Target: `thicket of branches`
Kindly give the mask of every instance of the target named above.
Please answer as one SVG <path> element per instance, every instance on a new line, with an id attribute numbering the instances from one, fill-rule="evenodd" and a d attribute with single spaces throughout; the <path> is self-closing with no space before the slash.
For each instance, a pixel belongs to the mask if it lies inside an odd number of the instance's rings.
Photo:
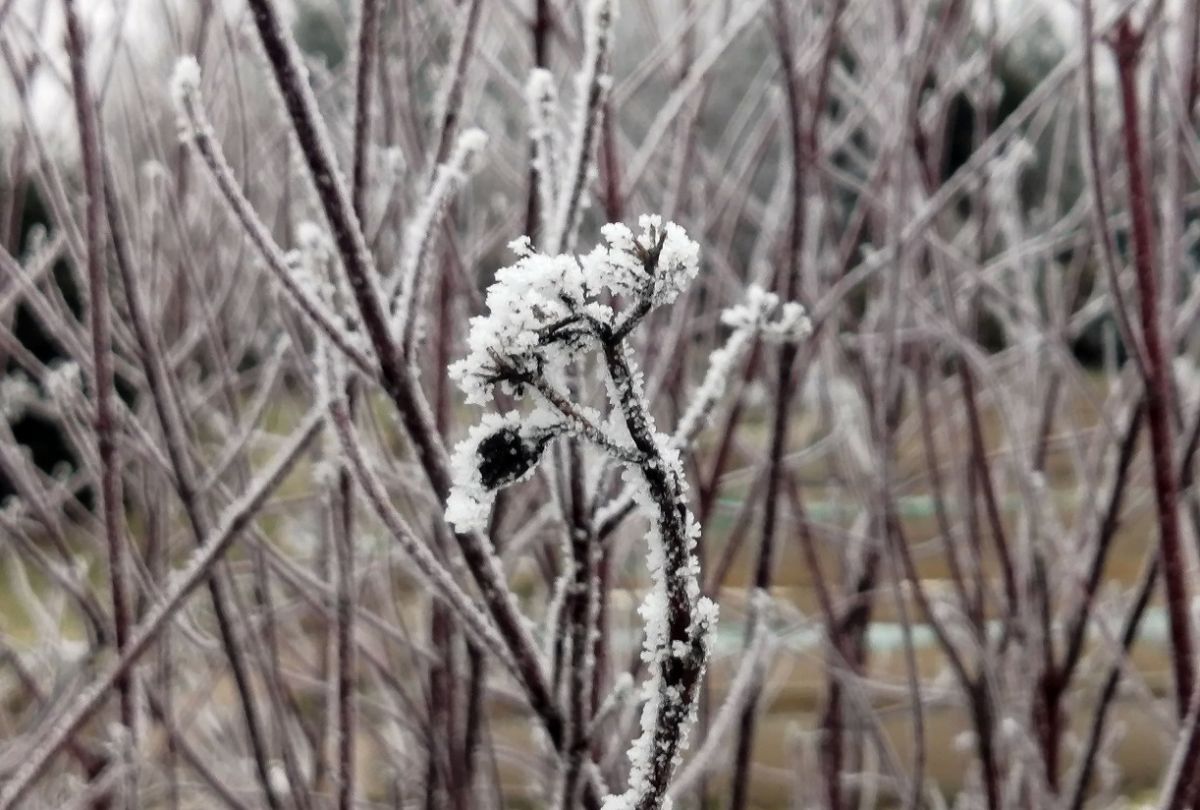
<path id="1" fill-rule="evenodd" d="M 956 0 L 371 0 L 292 7 L 277 0 L 114 5 L 0 0 L 0 54 L 7 107 L 0 146 L 0 528 L 0 807 L 449 808 L 876 807 L 1121 807 L 1132 790 L 1151 787 L 1156 805 L 1177 810 L 1200 801 L 1200 696 L 1193 625 L 1200 509 L 1192 478 L 1200 435 L 1200 383 L 1188 352 L 1195 342 L 1200 1 L 1063 0 L 1071 27 L 1040 72 L 1015 68 L 1046 36 L 1036 3 L 1001 21 L 993 3 Z M 1131 706 L 1152 773 L 1122 773 Z M 802 679 L 810 697 L 800 713 L 785 707 Z"/>

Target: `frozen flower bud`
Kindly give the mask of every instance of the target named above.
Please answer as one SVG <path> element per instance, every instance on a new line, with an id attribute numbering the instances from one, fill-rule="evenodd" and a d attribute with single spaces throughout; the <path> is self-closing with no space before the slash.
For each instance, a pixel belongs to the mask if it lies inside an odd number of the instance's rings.
<path id="1" fill-rule="evenodd" d="M 459 531 L 481 530 L 486 526 L 495 494 L 499 489 L 525 479 L 533 473 L 549 440 L 563 429 L 547 412 L 537 411 L 526 416 L 514 411 L 506 414 L 487 414 L 455 448 L 451 461 L 453 484 L 446 506 L 446 520 Z"/>
<path id="2" fill-rule="evenodd" d="M 195 57 L 191 55 L 187 55 L 180 58 L 176 64 L 170 80 L 170 92 L 177 109 L 182 111 L 187 103 L 194 95 L 199 93 L 201 78 L 201 68 Z"/>
<path id="3" fill-rule="evenodd" d="M 54 365 L 50 368 L 44 379 L 45 388 L 51 400 L 60 405 L 69 400 L 81 387 L 82 374 L 79 366 L 71 360 Z"/>
<path id="4" fill-rule="evenodd" d="M 609 223 L 601 227 L 601 233 L 611 249 L 631 253 L 634 249 L 634 241 L 632 233 L 628 227 L 622 223 Z"/>
<path id="5" fill-rule="evenodd" d="M 526 257 L 532 255 L 534 252 L 532 241 L 529 236 L 524 235 L 510 241 L 507 246 L 510 251 L 518 257 Z"/>
<path id="6" fill-rule="evenodd" d="M 523 435 L 519 428 L 506 425 L 483 439 L 479 444 L 476 452 L 481 482 L 486 489 L 493 490 L 519 480 L 531 470 L 539 461 L 550 435 L 537 433 L 531 436 Z"/>
<path id="7" fill-rule="evenodd" d="M 803 306 L 796 302 L 786 302 L 781 305 L 778 296 L 757 285 L 751 285 L 747 290 L 744 303 L 723 310 L 721 317 L 722 322 L 735 329 L 758 333 L 763 339 L 777 343 L 798 341 L 811 334 L 812 327 Z"/>
<path id="8" fill-rule="evenodd" d="M 659 252 L 653 298 L 653 304 L 660 305 L 672 303 L 695 278 L 699 269 L 699 245 L 690 239 L 682 228 L 674 223 L 668 223 L 664 226 L 661 248 Z"/>
<path id="9" fill-rule="evenodd" d="M 812 334 L 812 326 L 803 306 L 796 302 L 786 302 L 781 306 L 778 319 L 771 323 L 767 324 L 764 330 L 764 337 L 775 342 L 795 342 L 807 337 Z"/>
<path id="10" fill-rule="evenodd" d="M 184 143 L 211 136 L 211 128 L 202 111 L 200 89 L 201 73 L 199 64 L 193 56 L 185 56 L 178 61 L 172 74 L 169 86 L 170 93 L 177 116 L 180 140 Z"/>
<path id="11" fill-rule="evenodd" d="M 28 406 L 38 401 L 38 393 L 36 388 L 24 373 L 17 371 L 0 378 L 0 418 L 4 418 L 11 423 L 18 421 L 25 412 Z"/>
<path id="12" fill-rule="evenodd" d="M 529 108 L 532 127 L 532 133 L 534 137 L 541 137 L 552 124 L 557 105 L 557 96 L 553 74 L 548 70 L 541 68 L 536 68 L 531 72 L 526 87 L 526 100 Z"/>
<path id="13" fill-rule="evenodd" d="M 466 163 L 485 148 L 488 142 L 488 135 L 480 128 L 470 128 L 463 131 L 459 137 L 456 146 L 456 152 L 450 163 L 465 167 Z"/>

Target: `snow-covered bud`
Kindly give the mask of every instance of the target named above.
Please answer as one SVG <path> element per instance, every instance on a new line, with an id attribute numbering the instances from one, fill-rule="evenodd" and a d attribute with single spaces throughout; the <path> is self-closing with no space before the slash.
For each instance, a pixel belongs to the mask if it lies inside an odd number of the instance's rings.
<path id="1" fill-rule="evenodd" d="M 187 104 L 199 94 L 201 79 L 201 68 L 196 58 L 191 55 L 185 55 L 178 60 L 171 76 L 170 83 L 170 93 L 177 110 L 182 112 Z"/>
<path id="2" fill-rule="evenodd" d="M 481 530 L 486 527 L 495 494 L 499 489 L 526 479 L 533 473 L 549 441 L 561 431 L 561 425 L 542 412 L 524 416 L 514 411 L 504 414 L 487 414 L 456 447 L 452 459 L 453 486 L 447 500 L 446 520 L 459 531 Z"/>
<path id="3" fill-rule="evenodd" d="M 736 330 L 745 330 L 758 333 L 763 339 L 775 342 L 797 341 L 811 334 L 811 324 L 802 305 L 796 302 L 786 302 L 781 305 L 778 296 L 757 285 L 751 285 L 747 290 L 744 303 L 724 309 L 721 316 L 722 322 Z"/>
<path id="4" fill-rule="evenodd" d="M 177 113 L 180 140 L 184 142 L 209 134 L 209 124 L 204 120 L 200 110 L 201 100 L 200 90 L 201 76 L 201 69 L 195 57 L 189 55 L 179 59 L 170 79 L 169 88 L 171 98 Z"/>
<path id="5" fill-rule="evenodd" d="M 67 361 L 51 366 L 43 381 L 48 396 L 55 404 L 61 407 L 81 390 L 82 373 L 78 364 L 72 361 Z"/>
<path id="6" fill-rule="evenodd" d="M 11 423 L 18 421 L 29 406 L 38 400 L 38 393 L 36 388 L 24 373 L 16 371 L 0 377 L 0 419 L 5 419 Z"/>
<path id="7" fill-rule="evenodd" d="M 482 485 L 489 490 L 497 489 L 521 479 L 537 464 L 550 437 L 548 433 L 522 433 L 519 427 L 507 425 L 484 437 L 476 449 L 477 462 Z"/>

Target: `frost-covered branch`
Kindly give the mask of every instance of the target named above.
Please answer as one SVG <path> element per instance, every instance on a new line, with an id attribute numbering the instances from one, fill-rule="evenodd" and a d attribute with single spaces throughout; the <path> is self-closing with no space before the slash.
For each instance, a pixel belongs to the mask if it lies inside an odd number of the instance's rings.
<path id="1" fill-rule="evenodd" d="M 274 240 L 269 231 L 241 189 L 227 161 L 204 112 L 200 91 L 200 66 L 193 57 L 184 57 L 177 65 L 171 81 L 172 92 L 180 119 L 180 134 L 183 142 L 195 148 L 202 159 L 216 188 L 259 252 L 267 268 L 295 305 L 324 336 L 349 358 L 362 371 L 373 377 L 373 365 L 361 347 L 355 343 L 338 317 L 311 287 L 303 284 L 287 256 Z"/>
<path id="2" fill-rule="evenodd" d="M 668 795 L 674 799 L 686 794 L 708 773 L 718 766 L 720 754 L 727 751 L 737 722 L 744 706 L 752 694 L 759 690 L 771 655 L 772 639 L 761 614 L 767 609 L 770 597 L 760 590 L 753 595 L 751 605 L 754 616 L 751 620 L 752 634 L 740 656 L 741 660 L 727 690 L 725 699 L 709 726 L 703 743 L 669 787 Z"/>
<path id="3" fill-rule="evenodd" d="M 679 419 L 671 438 L 671 445 L 680 452 L 689 449 L 724 394 L 729 382 L 730 375 L 756 337 L 769 342 L 795 341 L 809 335 L 811 328 L 802 306 L 795 302 L 780 304 L 778 296 L 753 284 L 748 290 L 744 302 L 726 309 L 721 316 L 722 322 L 733 329 L 724 344 L 710 355 L 708 368 L 701 383 L 690 395 L 689 405 Z M 599 511 L 595 518 L 598 535 L 602 538 L 611 533 L 633 508 L 633 487 L 628 485 Z"/>
<path id="4" fill-rule="evenodd" d="M 632 768 L 627 793 L 606 799 L 606 808 L 661 808 L 695 713 L 695 699 L 708 652 L 708 637 L 716 623 L 717 606 L 699 594 L 698 563 L 693 552 L 701 529 L 685 505 L 687 488 L 677 447 L 655 427 L 627 337 L 650 311 L 672 303 L 699 272 L 699 247 L 677 226 L 646 215 L 637 238 L 625 225 L 611 224 L 602 228 L 605 243 L 584 256 L 535 254 L 527 239 L 512 243 L 519 261 L 499 271 L 487 295 L 488 313 L 472 320 L 467 356 L 450 368 L 471 403 L 484 404 L 499 391 L 521 398 L 533 391 L 541 395 L 528 413 L 489 414 L 455 452 L 455 486 L 448 503 L 447 518 L 461 530 L 485 525 L 495 491 L 532 475 L 549 441 L 567 425 L 624 465 L 635 501 L 650 522 L 647 538 L 652 587 L 640 611 L 647 626 L 643 658 L 651 674 L 643 688 L 642 733 L 630 752 Z M 582 407 L 565 399 L 553 382 L 564 377 L 572 365 L 598 360 L 605 372 L 609 415 L 605 435 L 594 435 L 602 421 L 594 419 L 581 431 L 571 415 Z M 573 776 L 569 770 L 563 800 L 570 804 Z M 630 442 L 637 455 L 615 450 Z M 606 295 L 619 307 L 600 301 Z"/>
<path id="5" fill-rule="evenodd" d="M 255 518 L 265 502 L 285 478 L 319 430 L 324 420 L 326 406 L 322 402 L 305 417 L 284 446 L 248 487 L 244 495 L 230 506 L 190 559 L 174 576 L 164 596 L 131 632 L 129 642 L 121 656 L 80 694 L 50 728 L 38 735 L 38 741 L 0 791 L 0 810 L 9 810 L 19 802 L 52 759 L 102 704 L 112 687 L 136 662 L 185 602 L 188 596 L 211 575 L 213 568 L 243 528 Z"/>
<path id="6" fill-rule="evenodd" d="M 403 257 L 392 296 L 397 322 L 397 335 L 406 353 L 410 352 L 417 334 L 424 302 L 425 278 L 425 265 L 436 233 L 441 226 L 452 195 L 463 185 L 475 159 L 487 144 L 487 135 L 478 129 L 469 129 L 460 136 L 456 148 L 446 163 L 437 166 L 431 185 L 407 230 Z"/>
<path id="7" fill-rule="evenodd" d="M 526 86 L 526 92 L 530 123 L 530 135 L 533 146 L 532 168 L 535 181 L 533 192 L 536 196 L 536 209 L 540 218 L 536 224 L 542 234 L 548 234 L 558 199 L 559 189 L 559 168 L 561 161 L 561 147 L 558 135 L 558 101 L 553 75 L 545 68 L 535 68 L 531 73 Z"/>
<path id="8" fill-rule="evenodd" d="M 107 266 L 105 255 L 103 174 L 100 135 L 86 63 L 86 46 L 77 9 L 72 0 L 64 0 L 64 6 L 73 97 L 81 145 L 85 186 L 85 218 L 86 258 L 89 295 L 96 443 L 100 466 L 100 497 L 107 548 L 117 654 L 124 650 L 128 642 L 133 607 L 129 587 L 129 546 L 125 532 L 114 405 L 114 362 L 112 336 L 112 317 Z M 118 680 L 122 719 L 130 747 L 136 746 L 138 729 L 133 676 L 127 675 Z"/>
<path id="9" fill-rule="evenodd" d="M 345 393 L 344 374 L 337 372 L 337 360 L 329 357 L 326 351 L 325 365 L 327 396 L 331 406 L 332 419 L 343 455 L 379 518 L 410 559 L 417 572 L 439 598 L 451 606 L 477 642 L 507 668 L 512 669 L 511 657 L 492 623 L 458 584 L 426 544 L 418 539 L 412 528 L 392 504 L 383 485 L 364 456 L 363 445 L 353 424 Z"/>
<path id="10" fill-rule="evenodd" d="M 614 16 L 614 0 L 589 0 L 585 9 L 585 49 L 582 68 L 577 78 L 576 95 L 576 110 L 572 125 L 571 142 L 567 148 L 564 183 L 559 187 L 554 213 L 550 218 L 551 230 L 545 235 L 544 244 L 550 253 L 571 248 L 581 219 L 588 185 L 594 172 L 596 148 L 600 134 L 604 100 L 611 85 L 611 77 L 606 74 Z M 545 84 L 545 79 L 534 79 L 535 86 Z"/>
<path id="11" fill-rule="evenodd" d="M 1200 495 L 1190 483 L 1200 439 L 1200 375 L 1194 367 L 1200 156 L 1195 140 L 1200 2 L 1142 0 L 1006 3 L 745 0 L 741 2 L 254 0 L 238 3 L 137 0 L 114 18 L 73 0 L 83 37 L 67 42 L 62 0 L 0 3 L 0 559 L 15 606 L 0 621 L 0 770 L 28 806 L 351 807 L 366 800 L 453 808 L 523 804 L 578 810 L 664 805 L 751 807 L 783 789 L 798 807 L 1084 807 L 1128 793 L 1117 749 L 1142 744 L 1147 730 L 1121 722 L 1129 709 L 1171 732 L 1180 718 L 1141 662 L 1172 647 L 1152 634 L 1157 578 L 1188 575 L 1149 552 L 1136 581 L 1125 557 L 1155 495 L 1163 442 L 1146 442 L 1146 347 L 1134 302 L 1160 312 L 1159 400 L 1173 452 L 1178 537 L 1200 537 Z M 802 614 L 779 653 L 781 671 L 804 658 L 819 710 L 780 783 L 752 742 L 781 718 L 761 676 L 766 625 L 752 612 L 723 622 L 721 666 L 702 662 L 711 621 L 700 595 L 749 596 L 757 583 Z M 157 605 L 180 598 L 174 568 L 226 529 L 230 509 L 245 516 L 221 542 L 250 544 L 195 574 L 207 592 L 160 615 Z M 1159 804 L 1189 804 L 1197 735 L 1182 735 L 1158 765 Z M 969 724 L 962 779 L 943 785 L 933 709 Z M 685 228 L 598 226 L 631 205 L 659 211 Z M 108 575 L 114 515 L 129 541 L 124 601 Z M 114 645 L 114 607 L 129 603 L 127 644 L 148 645 L 134 669 Z M 137 745 L 123 732 L 120 681 L 136 685 Z M 691 281 L 690 242 L 704 247 L 705 274 Z M 1093 716 L 1079 745 L 1071 731 L 1077 709 Z M 516 259 L 496 257 L 523 226 Z M 637 736 L 631 780 L 621 756 Z"/>

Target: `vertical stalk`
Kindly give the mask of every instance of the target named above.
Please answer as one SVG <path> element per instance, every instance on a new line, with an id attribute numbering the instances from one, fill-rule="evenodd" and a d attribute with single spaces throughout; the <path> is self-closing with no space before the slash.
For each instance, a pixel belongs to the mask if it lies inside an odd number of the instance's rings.
<path id="1" fill-rule="evenodd" d="M 132 328 L 146 377 L 146 385 L 165 439 L 166 448 L 176 488 L 196 544 L 201 544 L 212 528 L 202 502 L 203 487 L 197 480 L 190 454 L 191 437 L 183 419 L 179 403 L 172 393 L 167 360 L 161 347 L 156 341 L 142 289 L 137 283 L 137 273 L 125 234 L 126 230 L 118 207 L 110 171 L 105 184 L 106 199 L 108 203 L 109 227 L 117 269 L 121 276 Z M 238 693 L 259 781 L 269 806 L 274 810 L 281 810 L 269 778 L 269 755 L 259 708 L 252 690 L 245 656 L 233 628 L 230 595 L 224 573 L 218 569 L 207 582 L 217 625 Z"/>
<path id="2" fill-rule="evenodd" d="M 801 291 L 800 255 L 805 241 L 806 162 L 814 157 L 817 149 L 818 123 L 833 58 L 837 48 L 839 21 L 845 2 L 837 2 L 833 7 L 823 43 L 824 52 L 816 84 L 816 93 L 808 124 L 805 128 L 803 89 L 798 74 L 789 21 L 789 5 L 778 0 L 775 5 L 777 49 L 783 73 L 788 125 L 787 151 L 791 160 L 791 213 L 785 246 L 787 260 L 782 272 L 781 298 L 789 301 L 798 299 Z M 753 585 L 756 590 L 767 590 L 771 586 L 779 503 L 785 472 L 785 454 L 791 417 L 791 403 L 796 381 L 794 368 L 799 347 L 793 341 L 780 346 L 776 368 L 777 386 L 773 406 L 763 519 Z M 759 697 L 756 693 L 747 700 L 740 721 L 730 805 L 731 810 L 741 810 L 746 806 Z M 747 627 L 747 639 L 753 635 L 754 627 Z"/>
<path id="3" fill-rule="evenodd" d="M 354 655 L 354 489 L 352 472 L 344 466 L 338 471 L 337 520 L 333 536 L 336 590 L 335 626 L 336 630 L 336 681 L 338 732 L 338 752 L 337 808 L 349 810 L 355 803 L 355 737 L 356 733 Z M 370 133 L 374 62 L 378 48 L 381 0 L 362 0 L 359 11 L 355 91 L 351 200 L 360 227 L 366 228 L 366 179 Z M 357 398 L 353 383 L 347 383 L 348 408 L 352 419 Z"/>
<path id="4" fill-rule="evenodd" d="M 534 68 L 546 68 L 549 62 L 549 36 L 551 25 L 551 12 L 549 0 L 535 0 L 534 14 L 530 26 Z M 541 219 L 538 169 L 536 164 L 537 144 L 531 139 L 528 147 L 529 153 L 529 167 L 525 223 L 525 233 L 533 237 L 537 237 L 538 224 Z M 552 207 L 553 201 L 546 201 Z"/>
<path id="5" fill-rule="evenodd" d="M 1134 257 L 1145 359 L 1144 374 L 1152 467 L 1172 654 L 1172 665 L 1179 718 L 1186 717 L 1194 679 L 1193 655 L 1185 565 L 1178 515 L 1178 486 L 1172 458 L 1172 429 L 1170 415 L 1171 384 L 1163 344 L 1154 251 L 1154 233 L 1139 122 L 1140 106 L 1136 79 L 1144 40 L 1143 32 L 1135 31 L 1127 16 L 1117 22 L 1112 47 L 1116 58 L 1123 115 L 1123 143 L 1127 170 Z"/>
<path id="6" fill-rule="evenodd" d="M 375 278 L 376 268 L 336 166 L 330 137 L 310 88 L 303 77 L 297 45 L 283 25 L 272 0 L 247 0 L 252 18 L 321 205 L 329 225 L 367 335 L 379 362 L 382 387 L 392 401 L 412 445 L 416 458 L 434 492 L 443 502 L 450 490 L 452 481 L 448 458 L 429 411 L 429 405 L 408 362 L 396 344 Z M 557 749 L 564 744 L 562 717 L 549 692 L 543 667 L 510 588 L 499 579 L 490 542 L 477 532 L 455 534 L 461 553 L 487 607 L 518 665 L 520 685 Z M 599 807 L 594 784 L 589 783 L 584 795 L 585 807 Z"/>
<path id="7" fill-rule="evenodd" d="M 85 39 L 73 0 L 64 0 L 67 43 L 74 103 L 80 138 L 85 190 L 85 230 L 95 405 L 95 434 L 101 471 L 100 489 L 102 520 L 106 539 L 117 651 L 123 654 L 130 636 L 131 614 L 127 580 L 128 549 L 123 527 L 120 469 L 116 449 L 113 398 L 113 357 L 111 333 L 111 319 L 105 251 L 103 174 L 98 124 L 87 77 Z M 124 743 L 130 756 L 136 748 L 136 715 L 133 674 L 126 671 L 117 681 L 121 717 L 127 736 Z M 130 806 L 136 806 L 136 778 L 130 776 L 130 793 L 125 797 Z"/>

